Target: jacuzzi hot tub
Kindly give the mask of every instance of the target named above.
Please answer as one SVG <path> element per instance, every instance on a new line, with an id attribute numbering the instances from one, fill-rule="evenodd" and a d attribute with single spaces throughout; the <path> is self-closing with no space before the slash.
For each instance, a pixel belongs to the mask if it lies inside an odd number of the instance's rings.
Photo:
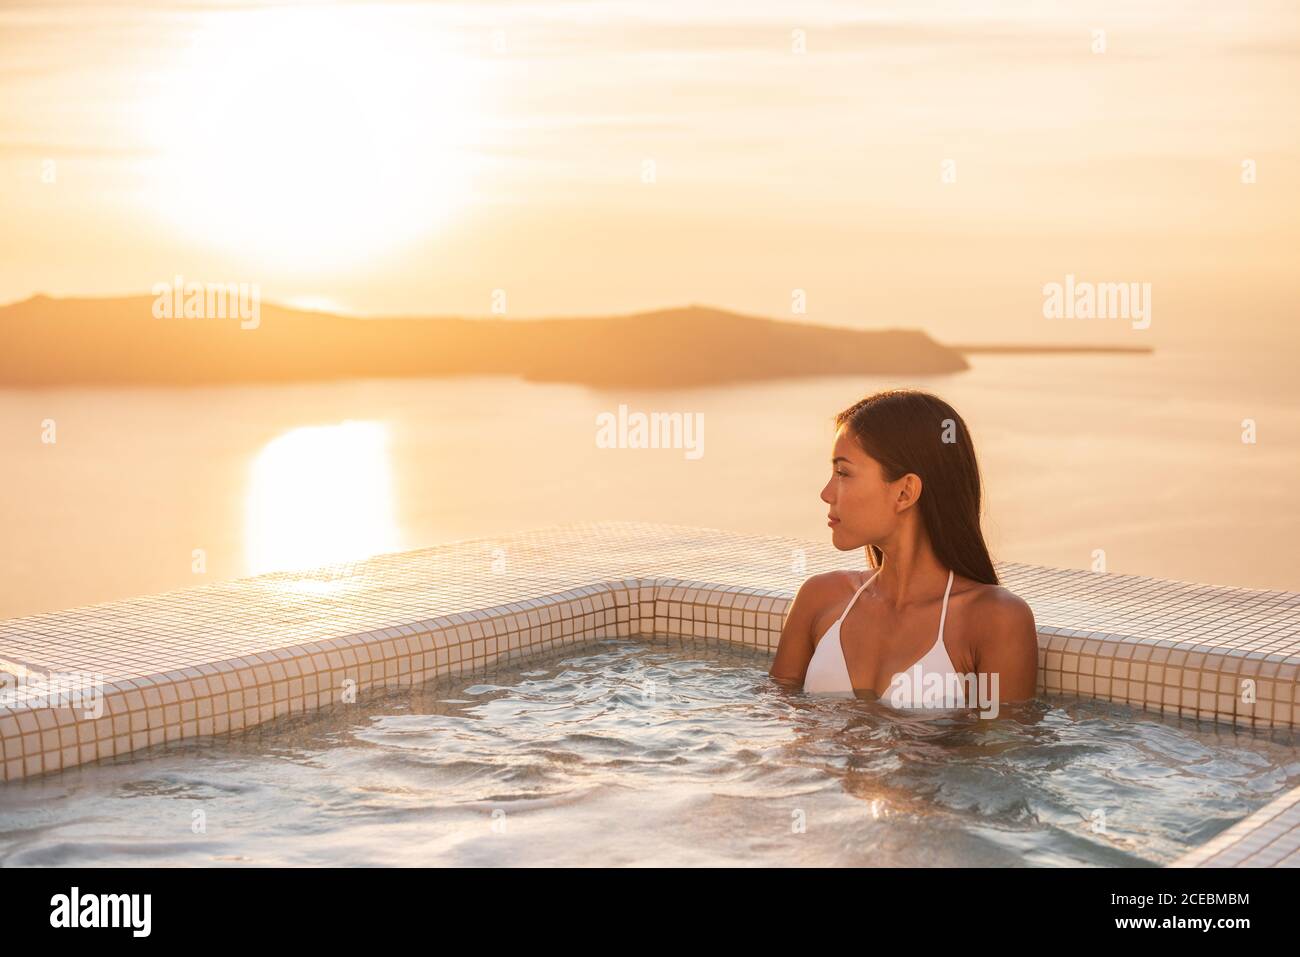
<path id="1" fill-rule="evenodd" d="M 1040 630 L 1040 699 L 987 720 L 974 713 L 901 713 L 875 702 L 814 698 L 780 688 L 765 676 L 790 599 L 802 578 L 852 561 L 827 545 L 671 526 L 595 522 L 378 557 L 350 566 L 266 576 L 0 624 L 0 668 L 34 679 L 0 716 L 0 859 L 7 863 L 684 863 L 1153 865 L 1296 863 L 1300 848 L 1296 693 L 1300 596 L 1005 564 L 999 575 L 1033 606 Z M 93 676 L 99 698 L 39 699 L 37 677 Z"/>

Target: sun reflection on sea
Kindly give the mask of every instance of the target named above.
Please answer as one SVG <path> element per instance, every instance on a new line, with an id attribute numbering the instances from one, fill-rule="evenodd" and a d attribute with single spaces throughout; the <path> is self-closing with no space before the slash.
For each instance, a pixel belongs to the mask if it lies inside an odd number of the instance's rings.
<path id="1" fill-rule="evenodd" d="M 277 437 L 263 447 L 251 465 L 246 507 L 246 561 L 250 574 L 289 570 L 354 560 L 402 548 L 394 517 L 391 468 L 388 450 L 388 428 L 384 423 L 347 421 L 339 424 L 296 428 Z"/>

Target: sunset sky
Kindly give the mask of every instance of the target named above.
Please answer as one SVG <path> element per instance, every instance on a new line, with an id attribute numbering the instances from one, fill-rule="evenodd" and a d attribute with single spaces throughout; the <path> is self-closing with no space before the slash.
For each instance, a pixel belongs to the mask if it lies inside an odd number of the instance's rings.
<path id="1" fill-rule="evenodd" d="M 806 319 L 833 324 L 920 326 L 947 340 L 1164 342 L 1223 333 L 1295 345 L 1296 248 L 1300 233 L 1300 8 L 1286 2 L 890 3 L 639 2 L 541 3 L 40 3 L 0 2 L 0 303 L 33 295 L 138 295 L 176 275 L 207 282 L 259 282 L 265 300 L 368 314 L 489 314 L 493 290 L 506 290 L 509 316 L 586 315 L 700 302 L 770 316 L 790 316 L 792 290 L 807 290 Z M 1041 317 L 1042 286 L 1072 273 L 1096 281 L 1152 282 L 1155 319 L 1145 335 L 1114 324 L 1053 324 Z M 1258 182 L 1242 183 L 1244 160 L 1254 161 Z"/>

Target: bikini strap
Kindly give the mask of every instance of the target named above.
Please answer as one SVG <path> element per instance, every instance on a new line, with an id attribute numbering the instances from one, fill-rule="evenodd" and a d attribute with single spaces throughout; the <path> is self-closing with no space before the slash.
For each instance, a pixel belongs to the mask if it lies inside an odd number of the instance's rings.
<path id="1" fill-rule="evenodd" d="M 858 588 L 848 604 L 837 620 L 837 623 L 841 623 L 853 606 L 860 594 L 865 588 L 879 573 L 880 569 L 877 569 L 875 573 L 868 577 Z"/>
<path id="2" fill-rule="evenodd" d="M 938 639 L 942 643 L 949 596 L 954 577 L 952 569 L 949 574 L 941 611 L 941 618 L 939 626 Z"/>

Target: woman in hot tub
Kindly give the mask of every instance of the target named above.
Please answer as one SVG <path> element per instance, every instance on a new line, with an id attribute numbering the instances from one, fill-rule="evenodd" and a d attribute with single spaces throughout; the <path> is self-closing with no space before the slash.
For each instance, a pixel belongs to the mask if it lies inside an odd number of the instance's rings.
<path id="1" fill-rule="evenodd" d="M 973 445 L 962 417 L 942 399 L 918 390 L 887 390 L 866 397 L 839 414 L 831 461 L 833 473 L 820 496 L 828 505 L 832 542 L 839 551 L 865 549 L 867 569 L 816 574 L 802 584 L 788 613 L 770 675 L 777 681 L 810 693 L 876 698 L 896 708 L 977 708 L 996 716 L 998 704 L 1034 698 L 1038 666 L 1037 634 L 1032 612 L 1025 602 L 1000 585 L 980 528 L 981 482 Z"/>

